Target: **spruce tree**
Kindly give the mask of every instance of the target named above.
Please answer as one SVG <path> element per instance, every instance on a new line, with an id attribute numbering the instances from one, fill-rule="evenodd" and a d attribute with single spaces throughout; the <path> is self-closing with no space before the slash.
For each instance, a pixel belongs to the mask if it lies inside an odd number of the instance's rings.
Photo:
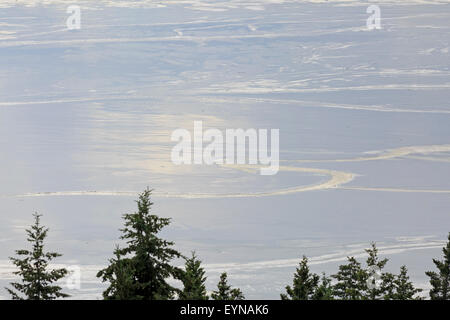
<path id="1" fill-rule="evenodd" d="M 282 300 L 311 300 L 318 288 L 320 277 L 316 274 L 310 272 L 308 265 L 308 259 L 304 256 L 296 270 L 293 281 L 293 286 L 286 286 L 286 294 L 280 294 Z"/>
<path id="2" fill-rule="evenodd" d="M 443 249 L 444 259 L 441 261 L 433 258 L 433 262 L 438 270 L 438 272 L 432 271 L 425 272 L 430 279 L 430 283 L 432 287 L 429 293 L 431 300 L 450 300 L 450 232 L 448 236 L 448 241 L 446 245 Z"/>
<path id="3" fill-rule="evenodd" d="M 135 292 L 134 273 L 132 267 L 131 259 L 121 257 L 121 252 L 119 246 L 117 246 L 114 252 L 115 258 L 109 259 L 110 267 L 105 270 L 104 278 L 106 278 L 110 281 L 110 285 L 103 294 L 104 298 L 110 300 L 133 300 L 138 298 L 135 296 Z"/>
<path id="4" fill-rule="evenodd" d="M 208 298 L 205 283 L 206 279 L 204 270 L 201 266 L 201 261 L 197 257 L 193 251 L 191 258 L 186 259 L 185 270 L 182 281 L 183 283 L 183 289 L 180 293 L 179 300 L 208 300 Z"/>
<path id="5" fill-rule="evenodd" d="M 103 293 L 104 299 L 118 299 L 123 298 L 141 300 L 162 300 L 173 299 L 178 290 L 166 282 L 170 278 L 181 279 L 182 270 L 171 265 L 171 261 L 176 258 L 180 258 L 181 254 L 172 247 L 174 243 L 162 239 L 157 236 L 160 231 L 170 223 L 170 219 L 150 214 L 150 209 L 153 204 L 150 200 L 151 190 L 147 189 L 137 199 L 138 212 L 123 215 L 125 228 L 121 229 L 122 233 L 121 239 L 126 241 L 126 246 L 115 250 L 116 259 L 110 260 L 109 266 L 98 272 L 97 277 L 102 278 L 102 282 L 109 282 L 109 286 Z"/>
<path id="6" fill-rule="evenodd" d="M 366 268 L 363 268 L 359 262 L 353 257 L 348 258 L 348 264 L 340 266 L 338 274 L 331 276 L 338 281 L 334 286 L 335 295 L 340 299 L 351 300 L 379 300 L 383 299 L 394 292 L 394 284 L 395 276 L 390 273 L 382 271 L 387 263 L 389 259 L 379 259 L 378 254 L 378 250 L 375 243 L 371 243 L 371 248 L 365 250 L 368 255 L 366 262 Z"/>
<path id="7" fill-rule="evenodd" d="M 397 300 L 395 299 L 397 292 L 397 290 L 395 282 L 397 276 L 391 273 L 387 273 L 382 276 L 382 277 L 384 292 L 383 300 Z"/>
<path id="8" fill-rule="evenodd" d="M 228 285 L 227 280 L 227 273 L 225 272 L 220 275 L 220 280 L 217 286 L 218 290 L 213 292 L 210 297 L 214 300 L 244 300 L 245 298 L 243 294 L 240 289 L 236 288 L 232 289 L 230 285 Z"/>
<path id="9" fill-rule="evenodd" d="M 367 280 L 366 283 L 367 285 L 363 287 L 362 293 L 363 299 L 376 300 L 380 300 L 384 298 L 388 293 L 391 287 L 392 287 L 393 275 L 389 273 L 382 271 L 386 265 L 389 260 L 387 258 L 383 259 L 379 259 L 378 254 L 378 250 L 375 243 L 371 243 L 371 248 L 365 250 L 368 255 L 368 257 L 366 261 L 367 267 L 365 270 Z"/>
<path id="10" fill-rule="evenodd" d="M 21 282 L 15 282 L 11 283 L 12 289 L 5 288 L 11 295 L 13 300 L 53 300 L 59 298 L 69 297 L 69 295 L 61 292 L 62 288 L 54 283 L 66 276 L 68 272 L 65 268 L 55 269 L 49 269 L 49 262 L 62 255 L 55 252 L 44 252 L 44 241 L 47 235 L 49 229 L 40 225 L 40 215 L 36 213 L 33 215 L 35 221 L 31 228 L 26 230 L 28 236 L 27 241 L 32 243 L 32 250 L 16 250 L 16 254 L 20 257 L 15 258 L 11 257 L 10 259 L 19 270 L 13 273 L 21 278 Z"/>
<path id="11" fill-rule="evenodd" d="M 311 298 L 313 300 L 333 300 L 334 298 L 334 291 L 333 287 L 331 283 L 332 280 L 323 273 L 322 278 L 321 276 L 321 281 L 315 291 Z"/>
<path id="12" fill-rule="evenodd" d="M 332 276 L 336 281 L 333 287 L 334 291 L 334 295 L 339 299 L 346 300 L 359 300 L 364 299 L 363 292 L 367 287 L 366 281 L 367 279 L 367 275 L 365 271 L 361 268 L 361 264 L 353 257 L 347 257 L 348 263 L 345 265 L 340 265 L 338 273 Z"/>
<path id="13" fill-rule="evenodd" d="M 422 292 L 422 289 L 415 288 L 409 277 L 407 273 L 408 271 L 405 265 L 400 268 L 400 274 L 395 276 L 391 283 L 393 284 L 391 291 L 392 292 L 384 296 L 386 300 L 418 300 L 422 299 L 418 296 L 418 293 Z"/>

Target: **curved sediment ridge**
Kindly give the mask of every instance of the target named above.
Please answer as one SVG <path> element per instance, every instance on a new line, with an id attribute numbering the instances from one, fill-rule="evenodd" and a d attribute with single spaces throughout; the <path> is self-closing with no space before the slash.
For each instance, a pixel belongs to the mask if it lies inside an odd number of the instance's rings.
<path id="1" fill-rule="evenodd" d="M 390 192 L 450 194 L 450 190 L 428 189 L 415 189 L 388 187 L 344 186 L 354 179 L 356 174 L 349 172 L 325 169 L 297 167 L 293 166 L 280 166 L 278 171 L 309 173 L 329 177 L 327 181 L 315 184 L 298 186 L 269 191 L 245 193 L 175 193 L 156 191 L 152 196 L 159 197 L 189 199 L 237 198 L 248 198 L 287 195 L 304 192 L 334 189 L 361 191 Z M 376 154 L 372 156 L 351 158 L 347 159 L 321 160 L 292 160 L 288 162 L 353 162 L 383 160 L 388 160 L 397 158 L 412 157 L 417 154 L 426 155 L 436 153 L 450 152 L 450 144 L 445 145 L 411 146 L 372 152 Z M 136 191 L 56 191 L 54 192 L 47 192 L 27 193 L 15 195 L 3 195 L 3 197 L 39 197 L 62 196 L 134 196 L 140 192 Z M 257 174 L 262 167 L 258 165 L 222 165 L 223 168 L 233 169 L 252 174 Z M 429 159 L 425 157 L 420 160 L 431 161 L 436 161 L 437 157 Z"/>
<path id="2" fill-rule="evenodd" d="M 370 152 L 376 154 L 376 155 L 364 157 L 359 157 L 344 159 L 329 159 L 319 160 L 321 159 L 312 160 L 308 159 L 304 160 L 293 160 L 288 162 L 308 163 L 315 162 L 358 162 L 367 161 L 386 160 L 398 158 L 405 157 L 416 154 L 426 155 L 434 153 L 450 152 L 450 144 L 446 144 L 444 145 L 436 145 L 414 146 L 403 147 Z M 421 160 L 429 160 L 424 158 Z"/>
<path id="3" fill-rule="evenodd" d="M 159 197 L 193 199 L 226 198 L 237 198 L 260 197 L 283 195 L 287 195 L 302 192 L 335 188 L 342 184 L 348 183 L 353 179 L 354 175 L 351 173 L 322 169 L 307 168 L 287 167 L 280 167 L 280 171 L 288 171 L 312 173 L 331 177 L 325 182 L 307 186 L 301 186 L 265 192 L 245 193 L 232 193 L 228 194 L 218 193 L 176 193 L 154 192 L 152 196 Z M 58 192 L 49 192 L 27 193 L 13 196 L 17 197 L 39 197 L 62 196 L 134 196 L 139 193 L 136 191 L 60 191 Z M 259 166 L 226 166 L 229 167 L 233 167 L 238 170 L 249 171 L 249 169 L 259 169 Z"/>

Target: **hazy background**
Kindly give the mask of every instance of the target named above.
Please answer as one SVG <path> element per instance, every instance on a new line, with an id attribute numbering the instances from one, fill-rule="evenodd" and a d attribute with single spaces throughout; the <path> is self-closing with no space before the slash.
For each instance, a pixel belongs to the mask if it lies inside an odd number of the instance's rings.
<path id="1" fill-rule="evenodd" d="M 416 285 L 427 288 L 426 270 L 433 268 L 431 258 L 439 256 L 450 227 L 450 10 L 449 1 L 370 1 L 381 6 L 381 30 L 368 31 L 366 25 L 368 1 L 146 1 L 4 1 L 0 1 L 0 283 L 0 298 L 9 298 L 4 288 L 12 279 L 8 257 L 26 245 L 24 228 L 31 224 L 33 211 L 43 213 L 43 223 L 51 228 L 47 248 L 64 253 L 59 264 L 82 266 L 82 290 L 65 290 L 76 298 L 101 298 L 102 286 L 94 275 L 105 264 L 118 240 L 122 214 L 135 211 L 136 194 L 148 186 L 155 189 L 154 213 L 174 219 L 163 235 L 185 254 L 195 249 L 208 269 L 208 289 L 213 291 L 221 271 L 229 271 L 231 284 L 241 287 L 247 298 L 278 298 L 303 254 L 311 258 L 312 271 L 334 273 L 347 255 L 361 255 L 373 240 L 390 260 L 388 270 L 397 272 L 401 264 L 406 264 Z M 280 156 L 282 168 L 276 176 L 263 176 L 233 168 L 210 166 L 175 166 L 170 162 L 171 132 L 178 128 L 193 129 L 193 120 L 202 120 L 205 128 L 280 128 Z M 67 5 L 80 4 L 82 11 L 81 30 L 66 29 Z M 352 182 L 338 180 L 341 172 L 354 175 Z M 337 183 L 331 187 L 325 183 L 335 176 Z M 305 187 L 318 186 L 316 191 L 304 191 Z M 320 174 L 309 171 L 313 168 L 322 169 Z"/>

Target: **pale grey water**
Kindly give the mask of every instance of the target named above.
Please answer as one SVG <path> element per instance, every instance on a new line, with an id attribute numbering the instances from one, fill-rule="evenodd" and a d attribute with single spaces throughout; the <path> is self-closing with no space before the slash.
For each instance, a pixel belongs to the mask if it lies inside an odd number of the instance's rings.
<path id="1" fill-rule="evenodd" d="M 406 263 L 415 282 L 426 287 L 425 270 L 432 267 L 431 258 L 440 255 L 440 247 L 450 229 L 450 43 L 450 9 L 448 1 L 429 1 L 421 6 L 414 1 L 381 2 L 382 30 L 366 31 L 366 2 L 314 4 L 307 1 L 274 3 L 229 1 L 184 3 L 175 1 L 156 8 L 154 2 L 82 1 L 82 30 L 68 31 L 65 26 L 67 3 L 61 1 L 23 6 L 24 1 L 0 1 L 0 284 L 2 288 L 11 278 L 7 257 L 24 244 L 24 227 L 30 224 L 33 211 L 44 213 L 44 223 L 51 227 L 49 246 L 64 253 L 61 264 L 83 266 L 82 290 L 69 291 L 76 298 L 99 298 L 102 288 L 95 279 L 95 272 L 106 263 L 119 236 L 121 214 L 135 210 L 135 197 L 114 192 L 138 192 L 149 186 L 156 191 L 154 213 L 173 218 L 173 223 L 164 233 L 185 255 L 195 249 L 209 269 L 208 289 L 212 290 L 221 270 L 229 270 L 232 284 L 242 287 L 248 298 L 276 298 L 291 277 L 298 259 L 304 254 L 311 256 L 313 271 L 332 273 L 348 254 L 361 254 L 370 241 L 376 241 L 391 260 L 391 271 Z M 356 175 L 352 181 L 333 188 L 259 197 L 253 193 L 274 193 L 284 189 L 325 183 L 330 176 L 282 170 L 275 176 L 264 176 L 216 166 L 176 167 L 170 162 L 171 132 L 179 127 L 192 130 L 193 120 L 202 120 L 205 126 L 215 128 L 279 128 L 281 166 L 340 171 Z M 198 193 L 245 195 L 240 198 L 195 198 Z M 185 198 L 164 198 L 163 193 L 189 195 Z M 0 289 L 0 297 L 7 298 L 6 292 Z M 108 192 L 101 196 L 90 191 Z M 60 192 L 57 196 L 41 192 Z"/>

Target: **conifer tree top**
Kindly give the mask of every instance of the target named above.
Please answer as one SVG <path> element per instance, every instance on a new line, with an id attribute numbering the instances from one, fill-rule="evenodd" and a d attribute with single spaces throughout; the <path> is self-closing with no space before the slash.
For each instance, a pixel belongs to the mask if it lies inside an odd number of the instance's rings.
<path id="1" fill-rule="evenodd" d="M 28 236 L 26 240 L 32 244 L 32 250 L 16 250 L 17 258 L 11 257 L 10 259 L 18 269 L 14 274 L 20 277 L 20 282 L 15 282 L 11 283 L 12 289 L 6 288 L 14 300 L 55 300 L 53 299 L 68 297 L 69 295 L 61 292 L 61 287 L 53 284 L 66 276 L 68 272 L 65 268 L 57 269 L 49 269 L 48 265 L 52 259 L 62 256 L 55 252 L 44 252 L 44 240 L 46 239 L 49 229 L 44 227 L 40 223 L 41 214 L 34 213 L 34 224 L 26 232 Z"/>
<path id="2" fill-rule="evenodd" d="M 170 218 L 162 218 L 150 213 L 152 203 L 150 199 L 151 189 L 146 189 L 139 197 L 137 201 L 138 212 L 123 215 L 124 228 L 120 229 L 122 233 L 121 239 L 127 243 L 121 248 L 117 247 L 114 253 L 116 258 L 110 260 L 110 265 L 104 269 L 98 272 L 97 276 L 110 283 L 109 287 L 104 291 L 103 296 L 107 299 L 165 300 L 174 298 L 178 290 L 166 281 L 171 277 L 177 279 L 182 279 L 182 270 L 170 264 L 173 259 L 182 257 L 180 253 L 173 248 L 174 243 L 161 238 L 157 235 L 162 229 L 170 224 Z"/>

